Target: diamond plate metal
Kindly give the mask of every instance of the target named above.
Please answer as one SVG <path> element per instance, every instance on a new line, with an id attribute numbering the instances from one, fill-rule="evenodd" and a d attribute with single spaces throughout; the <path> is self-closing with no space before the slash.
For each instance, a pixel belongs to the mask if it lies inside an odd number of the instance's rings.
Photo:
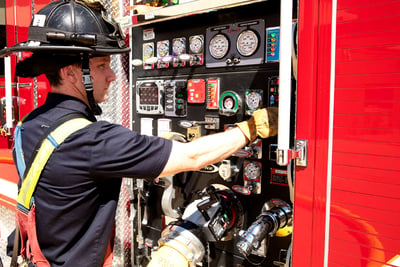
<path id="1" fill-rule="evenodd" d="M 111 56 L 111 66 L 115 73 L 117 78 L 110 86 L 107 101 L 100 105 L 103 110 L 103 114 L 98 119 L 120 124 L 128 128 L 131 128 L 131 97 L 129 87 L 129 54 L 123 55 L 115 55 Z M 113 267 L 119 267 L 132 266 L 132 233 L 133 227 L 130 218 L 130 201 L 131 197 L 130 193 L 132 184 L 130 179 L 123 179 L 119 199 L 116 215 L 116 234 L 114 242 L 114 250 Z M 125 6 L 129 6 L 129 1 L 125 0 L 103 0 L 102 3 L 110 15 L 115 19 L 126 15 Z"/>
<path id="2" fill-rule="evenodd" d="M 11 258 L 6 255 L 7 238 L 11 232 L 15 229 L 15 214 L 14 210 L 11 210 L 5 207 L 0 205 L 0 212 L 1 216 L 0 221 L 0 257 L 5 267 L 6 266 L 10 266 Z"/>

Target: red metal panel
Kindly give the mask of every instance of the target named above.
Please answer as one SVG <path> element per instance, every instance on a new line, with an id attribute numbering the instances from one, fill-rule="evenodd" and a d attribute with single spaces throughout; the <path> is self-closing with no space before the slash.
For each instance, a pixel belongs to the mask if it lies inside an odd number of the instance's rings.
<path id="1" fill-rule="evenodd" d="M 368 168 L 369 167 L 376 166 L 376 168 L 389 170 L 400 171 L 400 164 L 398 164 L 398 158 L 393 157 L 365 155 L 353 153 L 343 153 L 333 152 L 333 161 L 335 165 L 346 165 L 360 167 Z"/>
<path id="2" fill-rule="evenodd" d="M 353 252 L 352 255 L 354 257 L 356 256 L 360 258 L 366 258 L 370 260 L 373 260 L 377 262 L 380 262 L 380 267 L 382 267 L 382 265 L 385 261 L 385 258 L 381 249 L 379 249 L 381 246 L 377 240 L 375 240 L 375 244 L 379 248 L 369 246 L 361 245 L 358 243 L 345 241 L 332 237 L 330 240 L 330 244 L 335 247 L 338 247 L 347 248 L 348 250 Z M 373 237 L 370 237 L 370 242 L 372 243 L 374 239 Z M 342 251 L 336 251 L 339 253 L 345 253 Z M 349 232 L 349 236 L 352 235 Z"/>
<path id="3" fill-rule="evenodd" d="M 348 75 L 367 74 L 390 73 L 396 72 L 397 69 L 400 64 L 400 59 L 394 58 L 396 59 L 385 59 L 375 60 L 357 61 L 337 62 L 336 67 L 336 75 Z"/>
<path id="4" fill-rule="evenodd" d="M 393 33 L 397 34 L 399 30 L 394 22 L 398 20 L 399 1 L 380 3 L 373 5 L 359 4 L 352 9 L 345 0 L 337 2 L 340 9 L 341 3 L 346 2 L 347 9 L 338 10 L 337 17 L 338 21 L 337 28 L 336 84 L 335 105 L 332 169 L 329 261 L 348 266 L 381 266 L 391 258 L 400 245 L 400 227 L 394 223 L 400 220 L 398 193 L 400 189 L 399 182 L 391 183 L 400 173 L 400 167 L 398 167 L 400 136 L 400 119 L 393 115 L 400 114 L 399 99 L 391 97 L 398 87 L 398 76 L 400 61 L 395 55 L 400 43 L 400 37 L 387 38 Z M 389 175 L 387 180 L 385 175 Z"/>
<path id="5" fill-rule="evenodd" d="M 400 129 L 371 129 L 343 128 L 335 128 L 334 133 L 334 138 L 342 139 L 357 140 L 376 142 L 386 142 L 389 140 L 396 143 L 400 142 Z"/>
<path id="6" fill-rule="evenodd" d="M 352 88 L 350 89 L 359 88 L 381 88 L 385 87 L 385 91 L 389 87 L 398 87 L 400 83 L 400 75 L 397 73 L 385 73 L 381 74 L 362 74 L 358 75 L 336 76 L 335 78 L 336 90 L 342 88 Z M 400 38 L 399 41 L 400 43 Z"/>
<path id="7" fill-rule="evenodd" d="M 16 201 L 15 200 L 1 194 L 0 195 L 0 205 L 12 210 L 15 210 Z"/>
<path id="8" fill-rule="evenodd" d="M 347 266 L 368 267 L 382 267 L 384 263 L 384 261 L 372 261 L 369 257 L 367 258 L 361 258 L 357 253 L 341 252 L 333 250 L 330 250 L 329 254 L 329 258 L 334 259 L 333 262 L 340 265 L 341 266 Z M 367 250 L 371 252 L 370 253 L 366 255 L 373 255 L 377 257 L 381 257 L 378 255 L 382 252 L 378 249 L 369 249 Z M 392 265 L 386 265 L 389 266 L 394 266 Z"/>
<path id="9" fill-rule="evenodd" d="M 384 1 L 377 2 L 373 5 L 365 5 L 364 0 L 361 4 L 360 0 L 358 3 L 354 3 L 353 8 L 349 9 L 341 9 L 341 7 L 338 7 L 337 18 L 338 25 L 341 23 L 345 22 L 361 20 L 366 20 L 370 21 L 374 18 L 386 17 L 395 16 L 399 16 L 400 5 L 400 1 L 390 1 L 382 2 Z M 375 31 L 372 28 L 371 31 Z M 382 27 L 386 25 L 381 25 Z"/>
<path id="10" fill-rule="evenodd" d="M 349 101 L 400 101 L 400 87 L 392 88 L 381 88 L 357 88 L 335 89 L 335 98 L 338 102 Z"/>
<path id="11" fill-rule="evenodd" d="M 338 32 L 336 43 L 338 50 L 348 48 L 370 47 L 375 46 L 380 46 L 375 48 L 378 50 L 382 45 L 391 45 L 395 44 L 397 45 L 400 41 L 400 35 L 399 37 L 400 30 L 396 29 L 397 30 L 389 30 L 382 32 L 383 31 L 377 32 L 369 32 L 361 34 L 355 34 L 351 36 L 347 35 L 344 35 L 345 30 L 342 29 L 343 32 Z M 389 25 L 387 26 L 390 28 L 393 26 Z M 365 58 L 368 58 L 368 55 L 365 55 Z M 396 50 L 391 52 L 396 53 Z M 348 23 L 345 24 L 349 27 Z M 387 57 L 390 53 L 385 56 Z"/>
<path id="12" fill-rule="evenodd" d="M 386 33 L 389 31 L 398 30 L 398 23 L 399 17 L 397 13 L 397 16 L 382 17 L 371 19 L 357 21 L 352 23 L 352 27 L 348 27 L 346 23 L 341 23 L 337 24 L 337 31 L 340 36 L 344 36 L 353 34 L 360 35 L 366 32 L 376 31 L 381 33 L 380 39 L 385 39 Z M 363 46 L 368 46 L 371 44 L 367 43 Z M 397 9 L 393 11 L 398 12 Z"/>
<path id="13" fill-rule="evenodd" d="M 366 181 L 375 181 L 380 180 L 385 182 L 389 184 L 400 185 L 400 179 L 398 179 L 399 175 L 397 171 L 377 169 L 377 165 L 372 165 L 368 168 L 363 168 L 352 166 L 339 165 L 335 165 L 332 171 L 332 175 L 335 176 L 344 175 L 345 172 L 346 177 L 353 179 L 362 179 Z"/>
<path id="14" fill-rule="evenodd" d="M 335 116 L 335 127 L 344 127 L 367 128 L 382 128 L 391 129 L 395 125 L 400 125 L 400 117 L 383 114 L 382 115 L 378 114 L 364 116 L 357 114 L 341 114 Z M 393 156 L 399 156 L 399 152 L 398 152 Z M 353 103 L 348 103 L 351 104 Z"/>
<path id="15" fill-rule="evenodd" d="M 17 11 L 16 14 L 16 35 L 17 37 L 16 42 L 18 43 L 24 41 L 26 41 L 28 37 L 28 31 L 32 16 L 32 11 L 31 0 L 16 0 L 15 3 Z"/>
<path id="16" fill-rule="evenodd" d="M 382 0 L 364 0 L 361 4 L 360 0 L 346 0 L 344 1 L 338 1 L 337 5 L 338 9 L 339 10 L 354 7 L 362 5 L 360 4 L 367 6 L 378 4 L 382 2 Z M 385 1 L 389 1 L 391 0 L 387 0 Z"/>
<path id="17" fill-rule="evenodd" d="M 316 107 L 309 102 L 314 103 L 316 96 L 316 89 L 317 63 L 317 55 L 307 52 L 317 50 L 318 29 L 315 27 L 318 23 L 318 0 L 311 1 L 299 1 L 299 42 L 298 49 L 299 53 L 298 60 L 298 82 L 297 87 L 298 93 L 297 124 L 303 127 L 298 127 L 297 134 L 299 138 L 308 139 L 309 145 L 309 168 L 300 169 L 296 168 L 296 179 L 302 180 L 302 183 L 296 183 L 295 190 L 294 228 L 292 262 L 293 266 L 312 266 L 312 253 L 311 249 L 312 235 L 313 205 L 313 187 L 315 173 L 314 169 L 315 161 L 315 130 L 314 132 Z M 315 261 L 321 263 L 323 259 L 315 259 Z M 302 55 L 309 54 L 306 56 Z"/>
<path id="18" fill-rule="evenodd" d="M 307 139 L 309 143 L 308 168 L 296 168 L 296 181 L 302 181 L 296 183 L 295 192 L 294 226 L 293 245 L 293 266 L 313 266 L 318 267 L 323 266 L 324 256 L 324 242 L 325 234 L 324 230 L 325 214 L 326 179 L 320 178 L 326 176 L 327 160 L 327 151 L 329 92 L 330 57 L 331 1 L 319 0 L 299 1 L 299 29 L 297 102 L 296 139 Z"/>
<path id="19" fill-rule="evenodd" d="M 399 86 L 400 62 L 398 54 L 400 47 L 400 31 L 398 26 L 400 1 L 378 1 L 338 0 L 337 29 L 336 79 L 332 178 L 329 261 L 348 266 L 382 266 L 398 253 L 400 245 L 400 199 L 399 195 L 400 183 L 398 179 L 400 172 L 399 160 L 400 136 L 400 99 Z"/>
<path id="20" fill-rule="evenodd" d="M 353 219 L 347 220 L 341 217 L 340 221 L 346 228 L 334 227 L 331 228 L 331 240 L 342 241 L 341 243 L 337 242 L 329 242 L 332 248 L 331 251 L 340 252 L 345 257 L 349 256 L 352 257 L 357 257 L 353 260 L 367 259 L 371 262 L 376 261 L 383 263 L 389 261 L 392 256 L 396 251 L 400 244 L 396 239 L 379 236 L 376 232 L 376 223 L 375 225 L 371 223 L 362 221 L 358 222 Z M 352 231 L 352 227 L 362 227 L 362 231 Z M 359 265 L 346 265 L 349 266 L 361 266 Z M 358 248 L 354 245 L 354 244 L 358 244 Z M 337 262 L 338 259 L 332 259 Z M 335 221 L 335 224 L 339 222 Z"/>
<path id="21" fill-rule="evenodd" d="M 15 44 L 16 42 L 15 38 L 15 34 L 11 34 L 9 33 L 14 33 L 15 23 L 15 10 L 14 1 L 12 0 L 7 0 L 5 1 L 6 7 L 6 32 L 8 33 L 7 36 L 7 46 L 11 46 Z"/>
<path id="22" fill-rule="evenodd" d="M 355 150 L 358 154 L 369 155 L 379 155 L 389 157 L 397 157 L 399 153 L 400 149 L 400 144 L 392 143 L 394 144 L 384 143 L 370 142 L 366 142 L 355 140 L 342 140 L 336 139 L 334 142 L 335 150 L 336 152 L 349 153 L 355 153 Z M 370 166 L 373 167 L 375 166 Z M 400 180 L 399 183 L 400 185 Z"/>
<path id="23" fill-rule="evenodd" d="M 371 116 L 376 115 L 391 115 L 400 114 L 400 106 L 398 101 L 364 101 L 340 102 L 338 101 L 335 107 L 335 113 L 342 114 L 363 114 Z M 381 88 L 381 93 L 384 94 L 385 90 Z M 393 126 L 397 126 L 399 125 L 391 125 Z"/>
<path id="24" fill-rule="evenodd" d="M 374 47 L 361 47 L 337 50 L 336 56 L 337 62 L 348 61 L 352 60 L 354 61 L 358 61 L 365 60 L 366 58 L 370 60 L 379 60 L 383 58 L 394 51 L 400 51 L 400 45 L 398 44 L 392 45 L 394 44 L 385 44 L 387 45 L 382 45 L 378 48 Z M 368 57 L 365 56 L 368 55 Z"/>
<path id="25" fill-rule="evenodd" d="M 376 222 L 352 217 L 344 216 L 340 214 L 335 214 L 332 212 L 331 220 L 336 225 L 331 230 L 331 238 L 335 238 L 346 241 L 353 242 L 355 241 L 361 245 L 372 246 L 374 242 L 382 244 L 382 249 L 386 247 L 386 251 L 397 252 L 396 248 L 400 247 L 399 233 L 400 227 L 384 223 L 383 220 Z M 336 249 L 341 249 L 342 251 L 346 251 L 347 247 L 339 247 Z M 355 236 L 358 239 L 354 240 Z"/>
<path id="26" fill-rule="evenodd" d="M 370 195 L 360 194 L 353 192 L 342 191 L 332 190 L 332 203 L 352 203 L 355 207 L 358 206 L 365 207 L 378 210 L 383 208 L 387 211 L 395 213 L 400 213 L 400 199 L 391 199 L 390 203 L 388 203 L 387 198 L 379 196 L 374 195 Z M 355 209 L 353 212 L 357 212 Z"/>
<path id="27" fill-rule="evenodd" d="M 393 211 L 387 211 L 384 206 L 378 209 L 357 205 L 357 213 L 351 212 L 347 212 L 347 217 L 352 217 L 357 219 L 360 218 L 368 218 L 368 220 L 374 222 L 378 222 L 385 221 L 386 225 L 399 227 L 398 221 L 392 219 Z M 341 215 L 346 214 L 342 211 L 352 211 L 356 208 L 352 201 L 344 202 L 340 203 L 338 202 L 333 202 L 331 206 L 338 207 L 334 209 L 333 208 L 332 213 Z M 340 213 L 338 208 L 339 206 L 341 211 Z"/>
<path id="28" fill-rule="evenodd" d="M 369 181 L 365 181 L 357 179 L 348 179 L 344 174 L 342 175 L 346 177 L 334 177 L 332 184 L 332 189 L 337 190 L 350 192 L 354 192 L 356 187 L 356 192 L 359 194 L 373 195 L 377 196 L 381 196 L 387 198 L 395 198 L 393 199 L 399 198 L 400 186 L 398 185 L 393 185 L 389 184 L 383 179 L 375 182 Z M 395 219 L 396 218 L 400 220 L 400 214 L 392 214 L 391 218 Z M 390 203 L 386 205 L 391 205 Z"/>
<path id="29" fill-rule="evenodd" d="M 18 178 L 17 171 L 13 162 L 11 151 L 12 150 L 2 146 L 0 149 L 0 171 L 1 169 L 0 178 L 2 179 L 16 184 L 18 182 Z M 10 199 L 12 198 L 0 194 L 0 205 L 2 205 L 6 207 L 11 209 L 15 209 L 15 205 L 16 203 L 15 199 Z M 4 140 L 7 138 L 2 138 L 0 139 Z"/>

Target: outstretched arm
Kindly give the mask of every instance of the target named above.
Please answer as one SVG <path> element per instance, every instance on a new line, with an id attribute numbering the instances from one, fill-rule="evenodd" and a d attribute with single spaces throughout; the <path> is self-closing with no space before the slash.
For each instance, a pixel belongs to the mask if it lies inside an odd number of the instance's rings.
<path id="1" fill-rule="evenodd" d="M 223 132 L 205 136 L 188 143 L 181 143 L 173 140 L 173 145 L 167 164 L 159 177 L 163 177 L 185 171 L 198 170 L 205 166 L 218 162 L 230 156 L 245 145 L 249 141 L 238 127 Z"/>
<path id="2" fill-rule="evenodd" d="M 159 177 L 163 177 L 185 171 L 198 170 L 206 166 L 220 161 L 232 155 L 247 143 L 255 140 L 257 136 L 266 138 L 277 134 L 277 108 L 270 108 L 265 109 L 257 110 L 249 120 L 237 123 L 235 128 L 223 132 L 205 136 L 188 143 L 180 143 L 174 140 L 170 156 L 167 163 Z"/>

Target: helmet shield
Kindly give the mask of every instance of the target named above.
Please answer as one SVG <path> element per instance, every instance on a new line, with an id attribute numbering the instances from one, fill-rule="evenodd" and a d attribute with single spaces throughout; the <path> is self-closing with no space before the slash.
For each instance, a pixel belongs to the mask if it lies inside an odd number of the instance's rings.
<path id="1" fill-rule="evenodd" d="M 84 3 L 79 1 L 69 0 L 61 0 L 52 2 L 40 10 L 33 18 L 29 30 L 29 36 L 27 41 L 15 45 L 0 51 L 0 57 L 8 55 L 14 52 L 26 51 L 43 53 L 42 52 L 50 53 L 54 55 L 63 54 L 75 55 L 86 54 L 93 56 L 109 55 L 129 52 L 129 47 L 125 47 L 124 36 L 117 23 L 107 18 L 104 7 L 98 2 L 94 3 Z"/>

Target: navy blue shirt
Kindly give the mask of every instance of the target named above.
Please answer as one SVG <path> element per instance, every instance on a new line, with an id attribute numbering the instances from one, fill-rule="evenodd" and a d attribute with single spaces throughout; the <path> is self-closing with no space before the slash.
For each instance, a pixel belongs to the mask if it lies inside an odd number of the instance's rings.
<path id="1" fill-rule="evenodd" d="M 37 232 L 39 244 L 44 255 L 52 266 L 102 266 L 106 249 L 112 232 L 122 177 L 143 178 L 151 179 L 157 177 L 163 169 L 168 159 L 172 145 L 171 141 L 160 138 L 141 135 L 122 126 L 102 121 L 97 121 L 93 114 L 85 103 L 73 97 L 50 92 L 44 105 L 33 111 L 23 123 L 22 138 L 22 148 L 24 152 L 25 162 L 28 163 L 36 145 L 48 127 L 61 117 L 73 113 L 79 113 L 95 123 L 72 134 L 54 151 L 43 171 L 34 194 L 36 209 Z"/>

